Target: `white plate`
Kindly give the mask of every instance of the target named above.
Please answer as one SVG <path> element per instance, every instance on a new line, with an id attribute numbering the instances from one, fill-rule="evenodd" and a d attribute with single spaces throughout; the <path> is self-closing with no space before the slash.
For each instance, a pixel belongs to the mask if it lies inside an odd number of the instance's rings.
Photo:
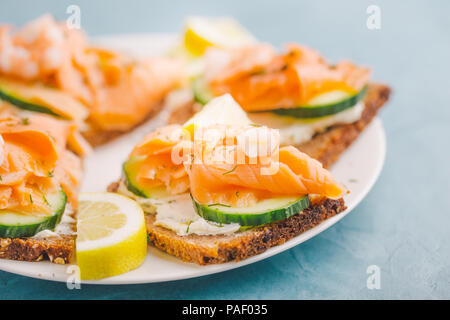
<path id="1" fill-rule="evenodd" d="M 138 268 L 128 273 L 118 276 L 97 281 L 88 281 L 84 283 L 109 284 L 127 284 L 159 282 L 191 278 L 224 271 L 236 268 L 265 259 L 299 244 L 320 233 L 340 220 L 358 205 L 371 189 L 380 174 L 384 161 L 386 149 L 386 143 L 384 131 L 381 122 L 377 117 L 366 129 L 357 140 L 341 157 L 331 170 L 337 179 L 347 185 L 352 192 L 344 198 L 348 208 L 342 213 L 327 220 L 315 227 L 279 246 L 274 247 L 261 254 L 242 261 L 217 265 L 203 266 L 189 263 L 185 263 L 154 248 L 150 247 L 146 261 Z M 97 149 L 95 153 L 86 160 L 86 171 L 82 191 L 104 191 L 109 183 L 116 180 L 120 176 L 121 165 L 133 146 L 147 133 L 164 121 L 166 115 L 163 111 L 155 118 L 131 133 Z M 126 36 L 120 36 L 97 39 L 101 44 L 129 51 L 141 56 L 147 53 L 156 54 L 167 48 L 173 42 L 174 36 L 154 35 L 138 35 Z M 57 265 L 46 262 L 37 263 L 0 260 L 0 270 L 35 278 L 66 282 L 74 271 L 67 265 Z"/>

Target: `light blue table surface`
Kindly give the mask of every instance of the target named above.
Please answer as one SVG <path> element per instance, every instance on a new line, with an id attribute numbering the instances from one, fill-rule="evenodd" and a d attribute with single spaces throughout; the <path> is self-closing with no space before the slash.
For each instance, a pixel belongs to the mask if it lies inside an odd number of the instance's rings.
<path id="1" fill-rule="evenodd" d="M 373 67 L 375 79 L 389 83 L 395 91 L 392 99 L 381 114 L 387 136 L 387 158 L 380 178 L 370 193 L 356 209 L 339 223 L 312 239 L 290 250 L 258 263 L 227 272 L 195 279 L 158 284 L 119 286 L 82 285 L 81 290 L 68 290 L 65 284 L 31 279 L 0 271 L 0 299 L 74 299 L 87 298 L 112 299 L 346 299 L 450 298 L 450 79 L 450 1 L 444 1 L 256 1 L 134 1 L 15 1 L 0 3 L 0 21 L 21 24 L 45 12 L 50 12 L 60 19 L 66 19 L 66 9 L 69 4 L 78 4 L 81 9 L 81 23 L 90 35 L 135 32 L 177 32 L 181 27 L 183 17 L 190 14 L 205 15 L 233 15 L 259 38 L 279 45 L 288 41 L 296 41 L 315 47 L 331 60 L 347 58 Z M 369 30 L 366 26 L 366 8 L 373 4 L 381 8 L 381 30 Z M 381 289 L 369 290 L 366 285 L 368 265 L 378 265 L 381 271 Z"/>

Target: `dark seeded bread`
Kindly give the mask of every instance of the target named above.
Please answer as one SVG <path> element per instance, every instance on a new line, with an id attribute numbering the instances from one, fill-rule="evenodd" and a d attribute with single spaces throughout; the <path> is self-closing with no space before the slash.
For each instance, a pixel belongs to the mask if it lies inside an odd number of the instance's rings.
<path id="1" fill-rule="evenodd" d="M 146 214 L 146 223 L 149 243 L 154 246 L 162 250 L 187 262 L 193 262 L 202 265 L 223 263 L 233 261 L 239 261 L 261 253 L 274 246 L 280 245 L 321 223 L 325 220 L 345 210 L 345 205 L 343 199 L 334 200 L 330 199 L 316 199 L 310 207 L 295 215 L 285 220 L 274 223 L 261 227 L 229 235 L 204 236 L 198 235 L 179 236 L 174 232 L 168 229 L 154 225 L 155 219 L 154 215 Z M 119 186 L 119 182 L 114 182 L 108 188 L 108 192 L 116 192 Z"/>
<path id="2" fill-rule="evenodd" d="M 7 259 L 32 262 L 44 260 L 49 260 L 52 262 L 59 264 L 64 264 L 69 263 L 72 256 L 75 250 L 75 236 L 63 236 L 59 237 L 54 237 L 45 239 L 23 238 L 0 238 L 0 259 Z"/>
<path id="3" fill-rule="evenodd" d="M 363 130 L 372 120 L 377 115 L 378 111 L 386 102 L 389 98 L 391 91 L 388 86 L 382 84 L 370 83 L 367 94 L 364 100 L 365 106 L 361 119 L 351 124 L 333 126 L 323 133 L 317 134 L 309 141 L 297 146 L 300 150 L 306 153 L 312 157 L 320 161 L 325 167 L 329 167 L 338 160 L 340 155 L 352 144 Z M 199 111 L 200 107 L 197 103 L 193 103 L 174 110 L 169 117 L 169 123 L 183 123 L 189 119 L 195 112 Z"/>
<path id="4" fill-rule="evenodd" d="M 225 263 L 232 261 L 239 261 L 261 253 L 274 246 L 280 245 L 321 223 L 325 220 L 341 212 L 345 209 L 344 203 L 343 199 L 337 200 L 326 199 L 315 204 L 300 213 L 285 220 L 252 230 L 245 231 L 231 235 L 207 236 L 192 235 L 186 236 L 180 236 L 170 230 L 154 225 L 154 215 L 147 215 L 146 219 L 149 242 L 156 247 L 187 262 L 193 262 L 201 265 Z"/>

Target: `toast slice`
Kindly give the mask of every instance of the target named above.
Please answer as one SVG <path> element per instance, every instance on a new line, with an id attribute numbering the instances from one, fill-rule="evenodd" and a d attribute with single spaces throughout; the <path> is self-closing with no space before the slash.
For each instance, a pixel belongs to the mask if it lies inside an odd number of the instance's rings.
<path id="1" fill-rule="evenodd" d="M 61 264 L 69 263 L 72 256 L 75 250 L 75 236 L 62 235 L 59 237 L 52 237 L 43 239 L 27 238 L 0 238 L 0 259 L 8 259 L 13 260 L 35 262 L 44 260 L 48 260 L 54 263 Z"/>
<path id="2" fill-rule="evenodd" d="M 287 219 L 249 230 L 230 235 L 197 235 L 193 234 L 185 236 L 177 235 L 174 231 L 155 225 L 155 216 L 149 213 L 145 216 L 149 243 L 167 253 L 177 257 L 186 262 L 192 262 L 202 265 L 226 263 L 232 261 L 239 261 L 261 253 L 274 246 L 280 245 L 308 230 L 318 225 L 327 219 L 340 213 L 346 209 L 343 199 L 336 199 L 318 198 L 311 201 L 311 206 L 299 213 Z M 107 187 L 109 192 L 117 192 L 120 183 L 116 182 Z"/>
<path id="3" fill-rule="evenodd" d="M 282 244 L 308 230 L 316 226 L 325 220 L 345 210 L 344 200 L 340 200 L 323 199 L 296 215 L 284 220 L 254 229 L 231 235 L 202 236 L 196 235 L 180 236 L 170 230 L 154 225 L 154 215 L 147 215 L 146 220 L 149 242 L 156 247 L 187 262 L 193 262 L 201 265 L 225 263 L 232 261 L 239 261 L 261 253 L 272 247 Z"/>
<path id="4" fill-rule="evenodd" d="M 317 134 L 309 141 L 296 146 L 299 150 L 320 161 L 324 167 L 328 168 L 339 159 L 340 155 L 356 140 L 359 135 L 377 114 L 380 108 L 386 103 L 389 98 L 391 91 L 389 87 L 383 84 L 375 83 L 369 84 L 367 93 L 364 99 L 365 107 L 360 120 L 350 124 L 338 125 L 331 127 L 325 132 Z M 169 123 L 183 123 L 193 116 L 197 112 L 200 110 L 201 106 L 196 103 L 191 103 L 175 108 L 169 116 Z"/>

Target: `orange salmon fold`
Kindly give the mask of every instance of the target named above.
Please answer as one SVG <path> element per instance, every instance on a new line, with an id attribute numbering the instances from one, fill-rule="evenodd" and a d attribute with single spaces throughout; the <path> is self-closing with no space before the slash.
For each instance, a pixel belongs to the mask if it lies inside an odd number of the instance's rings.
<path id="1" fill-rule="evenodd" d="M 189 187 L 189 178 L 182 162 L 176 163 L 172 160 L 172 152 L 174 147 L 183 140 L 181 126 L 177 125 L 171 125 L 159 129 L 146 136 L 141 143 L 136 146 L 129 156 L 138 156 L 144 158 L 137 177 L 137 180 L 139 184 L 148 188 L 164 188 L 172 194 L 180 194 L 188 191 Z"/>
<path id="2" fill-rule="evenodd" d="M 56 192 L 62 187 L 73 207 L 77 207 L 77 198 L 82 175 L 82 165 L 80 157 L 68 149 L 73 144 L 81 155 L 89 152 L 87 143 L 80 136 L 74 136 L 76 124 L 70 121 L 59 120 L 47 115 L 24 112 L 19 112 L 13 107 L 6 104 L 0 104 L 0 210 L 9 210 L 30 215 L 46 215 L 53 214 L 44 196 Z"/>
<path id="3" fill-rule="evenodd" d="M 335 65 L 331 65 L 314 50 L 305 46 L 290 44 L 286 44 L 286 53 L 278 54 L 269 44 L 257 44 L 240 48 L 228 49 L 211 48 L 207 51 L 205 57 L 206 65 L 204 77 L 214 95 L 218 96 L 229 92 L 245 111 L 267 111 L 280 108 L 294 108 L 301 105 L 307 105 L 310 100 L 320 94 L 334 90 L 341 90 L 353 94 L 357 93 L 368 83 L 370 76 L 370 69 L 358 67 L 347 61 L 340 62 Z"/>
<path id="4" fill-rule="evenodd" d="M 194 199 L 200 203 L 205 204 L 220 203 L 235 206 L 242 206 L 249 205 L 259 200 L 282 195 L 291 196 L 313 194 L 334 198 L 340 198 L 346 191 L 320 163 L 292 146 L 275 149 L 265 158 L 265 162 L 257 160 L 251 162 L 248 156 L 240 157 L 241 150 L 238 144 L 240 140 L 239 135 L 256 128 L 250 126 L 232 131 L 236 136 L 215 140 L 216 145 L 212 146 L 183 139 L 180 126 L 172 125 L 160 129 L 150 134 L 131 152 L 130 156 L 140 156 L 144 158 L 138 173 L 138 183 L 148 186 L 164 186 L 174 194 L 190 191 Z M 178 147 L 182 144 L 186 148 L 183 163 L 174 163 L 174 149 L 178 155 Z M 226 151 L 234 159 L 244 159 L 246 163 L 220 161 L 222 151 Z M 193 150 L 199 145 L 201 149 L 202 160 L 190 157 L 199 155 L 198 150 Z M 213 125 L 213 129 L 224 127 L 224 125 Z M 277 170 L 267 171 L 270 167 Z"/>
<path id="5" fill-rule="evenodd" d="M 71 119 L 84 119 L 86 115 L 85 105 L 89 114 L 87 121 L 96 129 L 108 131 L 127 131 L 146 119 L 168 92 L 178 86 L 182 80 L 182 63 L 173 59 L 159 58 L 138 59 L 118 52 L 97 48 L 89 44 L 87 37 L 81 30 L 69 29 L 65 23 L 58 23 L 49 15 L 44 15 L 16 31 L 7 25 L 0 26 L 0 75 L 39 87 L 24 89 L 26 94 L 47 101 L 54 112 Z M 69 100 L 60 95 L 48 93 L 44 86 L 59 90 L 70 97 L 78 100 L 60 107 L 56 104 Z"/>
<path id="6" fill-rule="evenodd" d="M 263 168 L 268 167 L 260 164 L 193 164 L 188 170 L 190 181 L 190 189 L 193 196 L 199 203 L 206 204 L 220 203 L 234 206 L 238 203 L 243 203 L 239 200 L 240 194 L 236 195 L 237 191 L 247 196 L 250 190 L 256 194 L 251 199 L 269 198 L 278 195 L 297 195 L 316 194 L 332 198 L 339 198 L 344 194 L 345 188 L 334 180 L 330 172 L 322 167 L 319 162 L 311 158 L 294 147 L 289 146 L 280 148 L 278 155 L 279 159 L 273 174 L 264 174 Z"/>

